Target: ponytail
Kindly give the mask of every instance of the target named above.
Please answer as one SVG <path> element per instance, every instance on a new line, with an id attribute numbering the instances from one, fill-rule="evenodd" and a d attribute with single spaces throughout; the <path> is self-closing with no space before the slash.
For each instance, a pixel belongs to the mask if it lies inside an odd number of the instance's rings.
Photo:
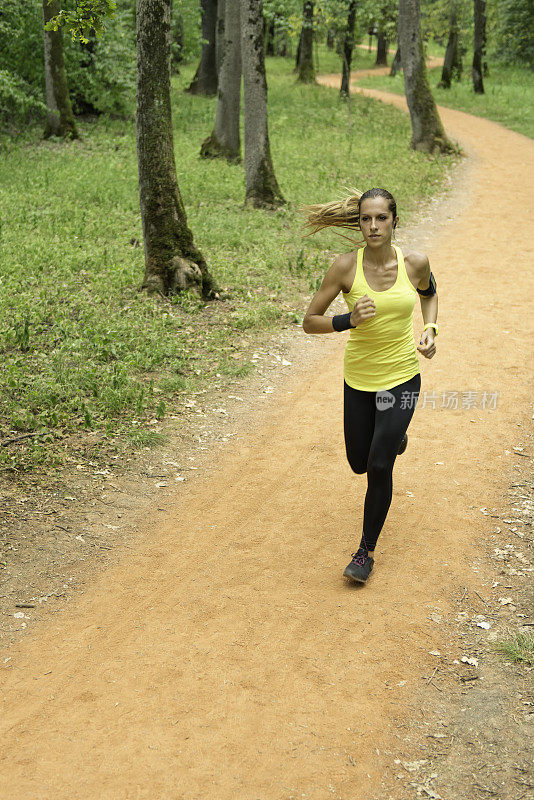
<path id="1" fill-rule="evenodd" d="M 305 226 L 309 229 L 305 236 L 313 235 L 328 227 L 334 227 L 352 230 L 360 230 L 359 221 L 359 203 L 363 193 L 356 189 L 350 189 L 351 194 L 344 199 L 323 204 L 305 205 L 301 210 L 306 217 Z M 351 241 L 355 241 L 349 237 L 343 236 Z"/>
<path id="2" fill-rule="evenodd" d="M 301 208 L 302 213 L 306 216 L 305 226 L 310 229 L 305 236 L 312 235 L 328 227 L 341 228 L 360 231 L 360 206 L 362 201 L 369 198 L 382 197 L 388 200 L 389 209 L 393 214 L 393 218 L 397 216 L 396 202 L 392 194 L 385 189 L 373 188 L 363 193 L 356 189 L 348 189 L 352 193 L 344 199 L 324 204 L 307 205 Z M 337 234 L 356 244 L 362 244 L 342 234 Z"/>

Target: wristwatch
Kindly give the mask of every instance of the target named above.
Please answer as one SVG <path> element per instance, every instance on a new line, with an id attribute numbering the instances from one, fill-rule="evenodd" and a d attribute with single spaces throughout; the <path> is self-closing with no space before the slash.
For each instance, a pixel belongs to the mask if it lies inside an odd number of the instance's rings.
<path id="1" fill-rule="evenodd" d="M 425 324 L 423 330 L 425 330 L 430 327 L 433 327 L 435 332 L 435 336 L 439 335 L 438 334 L 438 325 L 435 323 L 430 322 Z"/>

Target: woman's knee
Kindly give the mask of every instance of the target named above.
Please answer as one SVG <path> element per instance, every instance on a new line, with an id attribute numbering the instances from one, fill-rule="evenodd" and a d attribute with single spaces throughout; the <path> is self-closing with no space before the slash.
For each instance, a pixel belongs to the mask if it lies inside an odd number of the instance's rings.
<path id="1" fill-rule="evenodd" d="M 392 473 L 394 461 L 387 460 L 382 457 L 371 458 L 367 466 L 368 475 L 370 479 L 381 480 L 388 478 Z"/>
<path id="2" fill-rule="evenodd" d="M 350 467 L 353 472 L 357 474 L 364 474 L 367 470 L 367 460 L 364 462 L 362 458 L 358 458 L 352 454 L 347 453 L 347 459 Z"/>

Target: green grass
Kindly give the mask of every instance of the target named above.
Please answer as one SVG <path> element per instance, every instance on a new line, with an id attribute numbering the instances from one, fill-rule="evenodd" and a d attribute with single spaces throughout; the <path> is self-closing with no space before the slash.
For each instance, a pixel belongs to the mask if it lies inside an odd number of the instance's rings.
<path id="1" fill-rule="evenodd" d="M 299 204 L 331 200 L 341 195 L 345 186 L 386 186 L 397 196 L 402 222 L 407 221 L 421 199 L 436 193 L 453 161 L 410 151 L 409 118 L 398 110 L 362 97 L 354 98 L 350 135 L 347 124 L 347 106 L 333 89 L 297 84 L 290 60 L 275 58 L 268 62 L 270 133 L 274 166 L 287 205 L 276 212 L 244 209 L 244 167 L 198 159 L 200 144 L 212 129 L 216 101 L 182 93 L 195 67 L 191 64 L 173 83 L 173 114 L 178 180 L 194 236 L 220 286 L 231 294 L 228 301 L 206 304 L 189 294 L 165 300 L 139 292 L 144 270 L 137 178 L 134 122 L 106 118 L 80 123 L 82 139 L 76 142 L 40 141 L 40 129 L 28 129 L 18 141 L 3 140 L 0 164 L 0 312 L 1 392 L 0 441 L 30 432 L 38 435 L 0 449 L 0 469 L 16 472 L 59 465 L 72 448 L 109 447 L 128 440 L 143 441 L 140 430 L 152 420 L 178 413 L 180 396 L 216 385 L 227 385 L 247 375 L 252 368 L 247 355 L 260 333 L 296 324 L 335 252 L 346 248 L 337 236 L 324 234 L 303 241 Z M 148 447 L 158 441 L 147 432 Z"/>
<path id="2" fill-rule="evenodd" d="M 461 82 L 454 82 L 449 90 L 437 88 L 441 75 L 441 68 L 429 69 L 429 77 L 432 90 L 437 103 L 452 108 L 490 119 L 530 138 L 534 138 L 534 72 L 524 69 L 490 62 L 490 74 L 484 78 L 485 95 L 476 95 L 473 90 L 468 58 L 464 58 L 465 67 Z M 359 86 L 384 90 L 400 94 L 404 94 L 404 84 L 402 73 L 392 78 L 388 76 L 365 77 L 358 81 Z"/>
<path id="3" fill-rule="evenodd" d="M 506 641 L 502 642 L 497 645 L 497 649 L 501 654 L 514 663 L 522 663 L 530 666 L 534 666 L 534 634 L 529 633 L 525 634 L 518 634 Z"/>

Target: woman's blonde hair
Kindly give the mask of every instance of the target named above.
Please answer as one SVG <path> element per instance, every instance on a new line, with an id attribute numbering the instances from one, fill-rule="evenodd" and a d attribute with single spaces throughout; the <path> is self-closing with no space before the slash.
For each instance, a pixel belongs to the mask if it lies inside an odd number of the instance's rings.
<path id="1" fill-rule="evenodd" d="M 351 194 L 343 199 L 323 204 L 317 204 L 302 206 L 301 211 L 306 217 L 305 226 L 310 229 L 306 236 L 312 235 L 328 227 L 334 227 L 360 231 L 360 207 L 362 201 L 369 198 L 382 197 L 388 201 L 388 206 L 393 215 L 394 220 L 397 215 L 396 202 L 392 194 L 385 189 L 373 188 L 362 193 L 356 189 L 347 189 Z M 352 242 L 361 244 L 350 237 L 338 234 Z"/>

